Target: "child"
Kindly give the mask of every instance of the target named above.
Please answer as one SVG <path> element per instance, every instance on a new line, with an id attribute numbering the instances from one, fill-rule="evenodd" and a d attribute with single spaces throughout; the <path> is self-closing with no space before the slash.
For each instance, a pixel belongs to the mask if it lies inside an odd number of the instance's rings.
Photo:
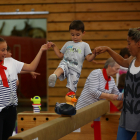
<path id="1" fill-rule="evenodd" d="M 11 49 L 8 45 L 7 48 L 7 52 L 6 57 L 11 57 L 12 56 Z"/>
<path id="2" fill-rule="evenodd" d="M 62 48 L 60 52 L 58 48 L 54 43 L 50 42 L 49 41 L 49 45 L 51 45 L 55 52 L 58 57 L 63 59 L 60 63 L 58 67 L 54 72 L 54 73 L 49 76 L 49 85 L 50 87 L 54 87 L 57 79 L 58 77 L 62 82 L 66 77 L 67 79 L 67 83 L 66 87 L 68 88 L 69 92 L 71 91 L 76 92 L 77 88 L 77 84 L 80 76 L 83 64 L 83 62 L 86 56 L 87 61 L 91 61 L 95 58 L 95 54 L 92 53 L 90 48 L 88 44 L 82 41 L 82 37 L 83 37 L 85 33 L 84 29 L 84 25 L 82 21 L 78 20 L 73 20 L 75 21 L 72 21 L 69 27 L 69 31 L 72 39 L 72 41 L 70 41 L 66 42 L 64 46 Z"/>
<path id="3" fill-rule="evenodd" d="M 130 29 L 129 29 L 127 38 L 128 46 L 127 46 L 129 51 L 131 55 L 129 58 L 125 59 L 118 54 L 114 52 L 111 48 L 105 46 L 103 47 L 99 47 L 95 49 L 97 54 L 102 53 L 106 51 L 112 56 L 117 63 L 124 67 L 128 68 L 125 81 L 124 94 L 123 107 L 122 112 L 120 118 L 117 136 L 117 140 L 131 140 L 136 132 L 137 132 L 137 140 L 140 139 L 140 93 L 139 95 L 140 75 L 140 28 L 132 28 Z"/>
<path id="4" fill-rule="evenodd" d="M 10 57 L 9 58 L 5 58 L 7 54 L 7 45 L 6 41 L 2 38 L 0 38 L 0 140 L 7 140 L 9 136 L 11 136 L 13 132 L 15 125 L 16 118 L 17 114 L 16 106 L 18 105 L 18 100 L 16 92 L 16 88 L 17 74 L 20 73 L 21 70 L 26 71 L 30 71 L 28 72 L 34 71 L 37 67 L 41 58 L 42 53 L 50 48 L 49 47 L 47 44 L 42 45 L 38 53 L 32 62 L 29 64 L 18 61 Z"/>
<path id="5" fill-rule="evenodd" d="M 40 73 L 32 72 L 21 71 L 20 74 L 29 73 L 31 74 L 32 78 L 36 79 L 37 76 L 41 74 Z M 8 45 L 7 47 L 7 51 L 6 58 L 11 57 L 12 57 L 11 49 Z M 18 77 L 17 75 L 17 79 L 16 86 L 18 87 L 19 86 L 19 82 Z"/>
<path id="6" fill-rule="evenodd" d="M 126 73 L 124 73 L 120 75 L 118 84 L 118 88 L 121 93 L 124 93 L 125 81 Z M 123 101 L 119 101 L 116 106 L 118 110 L 120 110 L 121 111 L 123 107 Z"/>
<path id="7" fill-rule="evenodd" d="M 125 81 L 126 73 L 122 74 L 121 74 L 119 78 L 118 87 L 119 91 L 122 92 L 123 92 L 123 90 L 125 86 Z"/>
<path id="8" fill-rule="evenodd" d="M 119 78 L 122 74 L 126 74 L 128 69 L 129 68 L 127 68 L 120 66 L 119 74 L 118 72 L 116 75 L 116 84 L 117 86 L 119 82 Z M 125 48 L 121 49 L 119 54 L 125 59 L 129 58 L 131 56 L 128 50 L 128 48 Z"/>

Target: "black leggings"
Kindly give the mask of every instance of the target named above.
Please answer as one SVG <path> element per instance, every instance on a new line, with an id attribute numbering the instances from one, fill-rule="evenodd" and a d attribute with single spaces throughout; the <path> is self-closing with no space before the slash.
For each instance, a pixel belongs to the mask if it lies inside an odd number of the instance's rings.
<path id="1" fill-rule="evenodd" d="M 9 106 L 11 107 L 4 108 L 0 113 L 0 140 L 8 140 L 9 137 L 12 136 L 12 135 L 15 125 L 17 114 L 16 107 L 14 106 Z"/>

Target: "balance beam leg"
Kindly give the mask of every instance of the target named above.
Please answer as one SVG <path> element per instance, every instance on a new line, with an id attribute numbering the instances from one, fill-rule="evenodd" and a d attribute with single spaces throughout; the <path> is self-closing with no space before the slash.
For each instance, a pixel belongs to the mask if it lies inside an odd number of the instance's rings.
<path id="1" fill-rule="evenodd" d="M 94 121 L 94 140 L 101 140 L 101 125 L 100 121 Z"/>

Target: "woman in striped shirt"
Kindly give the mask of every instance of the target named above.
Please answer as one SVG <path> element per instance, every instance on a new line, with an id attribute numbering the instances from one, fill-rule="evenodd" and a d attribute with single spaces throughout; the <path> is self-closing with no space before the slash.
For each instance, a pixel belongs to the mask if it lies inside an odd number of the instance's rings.
<path id="1" fill-rule="evenodd" d="M 118 88 L 116 87 L 114 79 L 112 76 L 116 75 L 116 73 L 118 73 L 120 66 L 113 60 L 115 59 L 109 58 L 106 62 L 103 69 L 97 69 L 92 71 L 89 75 L 84 86 L 84 88 L 80 96 L 76 105 L 76 110 L 80 109 L 91 104 L 100 100 L 100 99 L 117 100 L 122 100 L 123 97 L 122 96 L 123 94 L 119 92 Z M 99 125 L 100 127 L 100 117 L 94 120 L 94 138 L 98 137 L 98 133 L 102 133 L 100 131 Z"/>
<path id="2" fill-rule="evenodd" d="M 106 62 L 103 69 L 97 69 L 92 71 L 89 75 L 84 86 L 84 88 L 80 96 L 76 105 L 76 110 L 80 109 L 84 107 L 100 100 L 100 99 L 117 100 L 122 100 L 122 98 L 123 94 L 119 92 L 119 91 L 116 85 L 115 84 L 114 78 L 112 76 L 116 75 L 116 73 L 118 73 L 120 66 L 115 62 L 113 58 L 109 58 Z"/>
<path id="3" fill-rule="evenodd" d="M 5 58 L 7 53 L 7 45 L 6 41 L 2 38 L 0 38 L 0 140 L 7 140 L 9 136 L 11 136 L 13 132 L 15 124 L 17 114 L 16 112 L 16 108 L 18 101 L 16 92 L 16 88 L 17 74 L 20 73 L 21 70 L 26 71 L 34 71 L 38 65 L 39 62 L 43 51 L 47 50 L 50 47 L 46 44 L 42 45 L 42 46 L 34 60 L 29 64 L 24 63 L 16 60 L 10 57 L 11 58 Z"/>

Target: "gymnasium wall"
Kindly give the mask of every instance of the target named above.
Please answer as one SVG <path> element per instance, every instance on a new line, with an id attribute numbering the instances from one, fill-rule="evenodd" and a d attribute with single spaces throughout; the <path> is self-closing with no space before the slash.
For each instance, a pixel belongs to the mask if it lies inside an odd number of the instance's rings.
<path id="1" fill-rule="evenodd" d="M 120 49 L 127 46 L 127 33 L 129 28 L 140 27 L 140 1 L 138 0 L 132 1 L 134 0 L 58 0 L 60 1 L 54 0 L 9 0 L 3 1 L 5 0 L 0 0 L 0 12 L 15 12 L 16 9 L 20 9 L 20 11 L 31 11 L 32 7 L 36 11 L 48 11 L 51 13 L 47 15 L 36 15 L 4 16 L 0 16 L 0 19 L 19 18 L 47 18 L 48 23 L 47 24 L 47 40 L 56 43 L 60 50 L 66 41 L 71 40 L 71 38 L 68 31 L 69 25 L 73 20 L 78 19 L 82 20 L 84 22 L 85 26 L 86 33 L 83 40 L 90 44 L 92 51 L 95 47 L 105 45 L 110 47 L 118 53 L 119 53 Z M 67 92 L 66 86 L 66 80 L 62 81 L 57 80 L 55 88 L 51 88 L 47 87 L 47 91 L 48 99 L 49 110 L 53 110 L 56 102 L 65 102 L 64 96 Z M 79 96 L 82 90 L 87 77 L 93 69 L 101 68 L 104 66 L 100 64 L 94 64 L 85 60 L 84 63 L 83 68 L 78 85 L 77 96 Z M 47 52 L 47 66 L 48 74 L 47 79 L 50 74 L 56 69 L 60 61 L 57 57 L 52 49 Z M 105 60 L 110 56 L 106 53 L 96 57 L 96 61 Z"/>

